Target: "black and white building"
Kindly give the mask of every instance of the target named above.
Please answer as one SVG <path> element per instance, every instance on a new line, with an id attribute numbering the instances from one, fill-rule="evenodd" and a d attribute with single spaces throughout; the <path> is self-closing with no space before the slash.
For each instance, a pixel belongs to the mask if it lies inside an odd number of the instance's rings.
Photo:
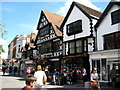
<path id="1" fill-rule="evenodd" d="M 45 66 L 49 65 L 51 70 L 51 71 L 55 69 L 55 67 L 58 71 L 59 70 L 60 64 L 59 60 L 61 55 L 62 55 L 62 33 L 60 29 L 60 26 L 62 22 L 64 17 L 47 11 L 41 11 L 41 13 L 37 28 L 38 32 L 35 43 L 37 46 L 37 51 L 38 57 L 39 57 L 37 62 L 45 67 Z"/>
<path id="2" fill-rule="evenodd" d="M 67 15 L 66 15 L 64 20 L 61 26 L 61 28 L 63 32 L 63 58 L 61 62 L 62 64 L 62 68 L 66 67 L 70 68 L 75 67 L 79 67 L 79 68 L 83 67 L 86 68 L 88 77 L 90 74 L 90 68 L 89 57 L 88 52 L 90 51 L 94 51 L 95 49 L 95 37 L 94 26 L 99 18 L 101 14 L 102 13 L 98 11 L 81 4 L 76 2 L 73 2 L 68 11 Z"/>

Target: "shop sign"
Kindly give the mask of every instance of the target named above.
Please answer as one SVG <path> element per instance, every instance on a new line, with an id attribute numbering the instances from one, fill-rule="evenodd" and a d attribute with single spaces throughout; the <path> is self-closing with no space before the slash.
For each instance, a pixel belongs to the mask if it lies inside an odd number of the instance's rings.
<path id="1" fill-rule="evenodd" d="M 34 62 L 31 60 L 29 61 L 25 61 L 25 64 L 30 64 Z"/>

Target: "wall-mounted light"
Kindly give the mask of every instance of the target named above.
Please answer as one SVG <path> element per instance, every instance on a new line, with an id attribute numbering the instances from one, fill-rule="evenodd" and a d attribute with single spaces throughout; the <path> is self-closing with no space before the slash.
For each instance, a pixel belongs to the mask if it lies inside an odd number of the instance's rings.
<path id="1" fill-rule="evenodd" d="M 92 43 L 88 43 L 88 45 L 92 46 Z"/>

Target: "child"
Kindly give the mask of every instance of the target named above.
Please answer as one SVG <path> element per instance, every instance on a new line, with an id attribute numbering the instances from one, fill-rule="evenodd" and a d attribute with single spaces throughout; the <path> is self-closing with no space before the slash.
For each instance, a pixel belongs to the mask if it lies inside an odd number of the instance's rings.
<path id="1" fill-rule="evenodd" d="M 33 90 L 31 88 L 33 87 L 36 81 L 36 79 L 33 75 L 29 75 L 31 76 L 26 77 L 26 86 L 21 89 L 22 90 Z"/>

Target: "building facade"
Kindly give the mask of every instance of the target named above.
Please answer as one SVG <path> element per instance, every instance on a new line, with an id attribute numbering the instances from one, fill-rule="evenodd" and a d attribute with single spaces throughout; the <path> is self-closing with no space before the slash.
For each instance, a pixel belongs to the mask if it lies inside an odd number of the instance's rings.
<path id="1" fill-rule="evenodd" d="M 94 26 L 99 18 L 101 14 L 101 12 L 95 10 L 79 3 L 75 2 L 73 2 L 61 26 L 61 27 L 63 31 L 63 57 L 61 62 L 62 64 L 62 68 L 69 68 L 70 70 L 74 68 L 81 69 L 83 66 L 86 69 L 88 77 L 89 77 L 90 73 L 90 67 L 88 51 L 94 51 L 95 49 L 95 37 Z"/>
<path id="2" fill-rule="evenodd" d="M 17 38 L 16 47 L 16 59 L 19 59 L 20 60 L 22 56 L 22 52 L 21 51 L 22 47 L 24 47 L 26 43 L 26 35 L 21 35 Z"/>
<path id="3" fill-rule="evenodd" d="M 17 40 L 19 37 L 17 34 L 16 36 L 11 42 L 8 46 L 8 58 L 10 61 L 11 62 L 14 60 L 16 60 L 16 52 L 17 44 Z"/>
<path id="4" fill-rule="evenodd" d="M 97 43 L 96 47 L 97 45 L 97 50 L 93 52 L 89 52 L 90 56 L 90 64 L 92 70 L 92 67 L 97 67 L 100 78 L 101 81 L 110 80 L 110 76 L 109 74 L 111 69 L 115 66 L 116 69 L 119 70 L 120 70 L 120 2 L 110 2 L 106 8 L 98 21 L 96 25 L 95 24 L 97 38 L 96 39 Z"/>
<path id="5" fill-rule="evenodd" d="M 62 33 L 60 29 L 60 26 L 62 22 L 64 17 L 47 11 L 41 11 L 41 13 L 37 28 L 38 32 L 35 44 L 37 45 L 37 51 L 38 59 L 37 64 L 40 64 L 44 66 L 44 67 L 46 66 L 50 66 L 50 70 L 52 73 L 55 68 L 58 70 L 59 70 L 59 58 L 62 54 Z"/>

